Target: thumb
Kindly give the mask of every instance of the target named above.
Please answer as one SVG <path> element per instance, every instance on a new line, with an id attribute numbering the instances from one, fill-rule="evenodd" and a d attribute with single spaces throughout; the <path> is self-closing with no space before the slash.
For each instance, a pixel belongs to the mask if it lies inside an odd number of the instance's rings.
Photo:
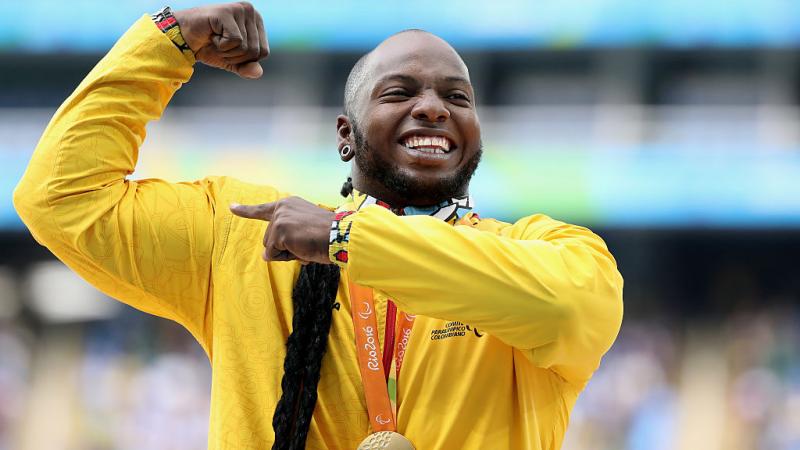
<path id="1" fill-rule="evenodd" d="M 235 65 L 234 66 L 234 72 L 237 73 L 240 77 L 248 79 L 256 79 L 260 78 L 263 74 L 263 68 L 258 62 L 252 61 Z"/>
<path id="2" fill-rule="evenodd" d="M 236 203 L 231 203 L 229 207 L 232 213 L 237 216 L 245 218 L 271 221 L 275 205 L 275 202 L 266 203 L 257 205 L 243 205 Z"/>

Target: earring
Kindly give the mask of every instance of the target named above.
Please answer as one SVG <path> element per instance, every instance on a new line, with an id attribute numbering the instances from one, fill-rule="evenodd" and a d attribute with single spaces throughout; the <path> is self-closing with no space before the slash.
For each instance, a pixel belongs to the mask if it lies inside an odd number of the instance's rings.
<path id="1" fill-rule="evenodd" d="M 340 154 L 343 159 L 349 157 L 352 151 L 352 149 L 350 145 L 345 145 L 339 150 Z"/>

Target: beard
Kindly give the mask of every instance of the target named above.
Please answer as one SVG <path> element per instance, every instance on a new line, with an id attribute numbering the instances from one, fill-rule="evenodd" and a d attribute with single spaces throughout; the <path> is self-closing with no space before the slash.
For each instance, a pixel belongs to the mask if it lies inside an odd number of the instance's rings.
<path id="1" fill-rule="evenodd" d="M 432 182 L 422 182 L 385 158 L 371 146 L 357 126 L 353 123 L 353 130 L 356 150 L 355 155 L 355 162 L 362 174 L 369 178 L 377 180 L 389 190 L 404 199 L 427 199 L 432 204 L 458 197 L 467 192 L 467 188 L 480 162 L 483 151 L 482 141 L 477 152 L 461 167 L 453 174 L 439 178 Z"/>

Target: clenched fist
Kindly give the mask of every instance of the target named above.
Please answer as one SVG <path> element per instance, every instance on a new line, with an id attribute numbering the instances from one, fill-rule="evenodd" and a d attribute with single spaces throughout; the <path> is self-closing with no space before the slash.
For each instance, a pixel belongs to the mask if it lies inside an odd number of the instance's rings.
<path id="1" fill-rule="evenodd" d="M 198 7 L 174 12 L 173 14 L 179 25 L 184 39 L 195 54 L 196 59 L 208 65 L 233 72 L 244 78 L 259 78 L 264 72 L 258 61 L 268 56 L 269 52 L 267 37 L 261 16 L 249 2 L 238 2 Z"/>

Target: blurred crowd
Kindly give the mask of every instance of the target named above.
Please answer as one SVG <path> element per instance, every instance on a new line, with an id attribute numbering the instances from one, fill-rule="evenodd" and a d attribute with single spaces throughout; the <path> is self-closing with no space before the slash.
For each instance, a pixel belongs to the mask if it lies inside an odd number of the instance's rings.
<path id="1" fill-rule="evenodd" d="M 672 449 L 720 448 L 728 450 L 800 450 L 800 309 L 796 304 L 755 311 L 740 311 L 724 319 L 701 321 L 677 328 L 655 320 L 625 322 L 616 344 L 604 359 L 602 366 L 576 404 L 564 450 L 591 449 L 665 450 Z"/>
<path id="2" fill-rule="evenodd" d="M 208 428 L 211 370 L 205 354 L 186 331 L 175 324 L 127 309 L 119 317 L 106 321 L 49 329 L 36 339 L 30 330 L 7 324 L 0 326 L 0 450 L 23 449 L 154 449 L 169 450 L 205 448 Z"/>

